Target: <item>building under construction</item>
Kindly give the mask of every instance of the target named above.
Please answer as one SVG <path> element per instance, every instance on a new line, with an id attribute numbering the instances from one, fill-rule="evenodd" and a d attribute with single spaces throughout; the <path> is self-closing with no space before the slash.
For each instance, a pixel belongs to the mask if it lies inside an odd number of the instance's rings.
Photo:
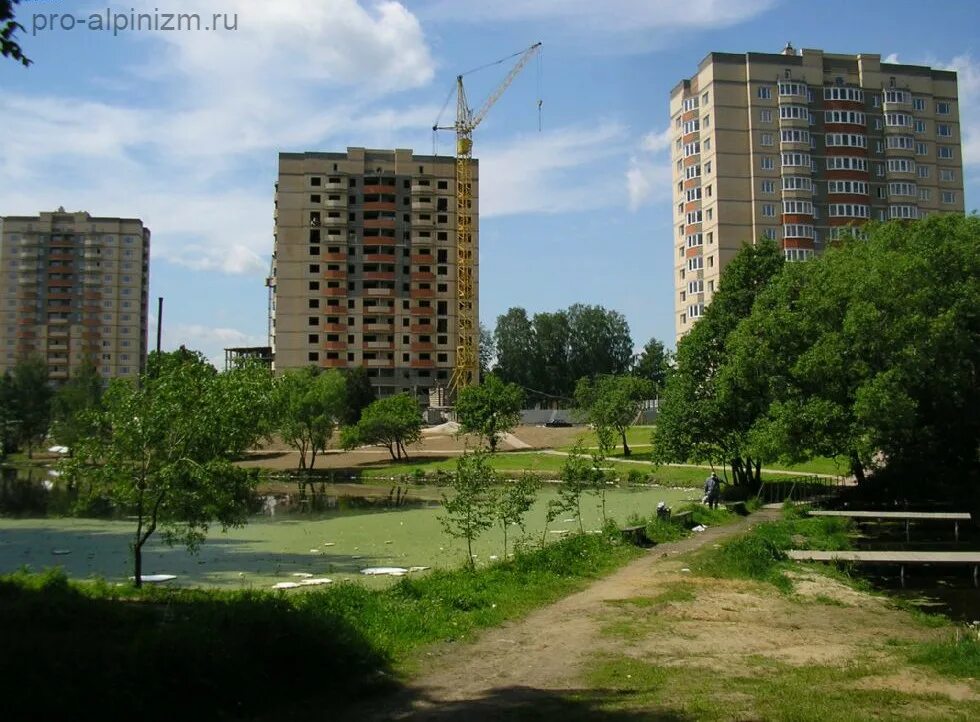
<path id="1" fill-rule="evenodd" d="M 380 397 L 407 391 L 426 403 L 450 386 L 460 345 L 456 176 L 456 157 L 414 155 L 410 149 L 382 150 L 348 148 L 346 153 L 280 153 L 275 203 L 275 243 L 268 285 L 270 342 L 276 371 L 310 365 L 332 368 L 365 367 Z M 472 282 L 472 319 L 478 318 L 478 166 L 472 160 L 468 216 L 470 268 L 464 269 Z"/>

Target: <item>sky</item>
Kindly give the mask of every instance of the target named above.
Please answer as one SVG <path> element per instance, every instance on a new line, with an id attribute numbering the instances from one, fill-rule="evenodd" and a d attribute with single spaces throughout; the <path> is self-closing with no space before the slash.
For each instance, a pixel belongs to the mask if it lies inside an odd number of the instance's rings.
<path id="1" fill-rule="evenodd" d="M 955 69 L 959 73 L 967 210 L 976 209 L 980 163 L 980 7 L 972 0 L 946 0 L 927 13 L 920 1 L 673 0 L 380 0 L 128 0 L 24 0 L 17 9 L 22 49 L 34 62 L 28 69 L 0 58 L 0 215 L 32 215 L 62 207 L 100 216 L 140 217 L 152 231 L 150 298 L 164 297 L 163 347 L 195 347 L 218 363 L 226 346 L 267 344 L 267 290 L 264 285 L 272 252 L 273 198 L 279 152 L 342 151 L 349 146 L 414 149 L 418 153 L 452 153 L 452 137 L 430 132 L 458 73 L 491 63 L 540 41 L 543 47 L 474 133 L 474 154 L 480 161 L 480 316 L 489 327 L 512 305 L 534 313 L 586 302 L 623 312 L 638 349 L 653 336 L 673 346 L 672 215 L 668 130 L 668 92 L 710 52 L 779 52 L 785 44 L 840 53 L 877 53 L 890 61 Z M 136 12 L 151 12 L 162 29 L 171 13 L 198 13 L 209 30 L 124 29 Z M 512 60 L 466 76 L 467 97 L 477 108 L 508 72 Z M 155 312 L 150 319 L 150 338 L 157 336 Z M 441 118 L 451 123 L 452 101 Z"/>

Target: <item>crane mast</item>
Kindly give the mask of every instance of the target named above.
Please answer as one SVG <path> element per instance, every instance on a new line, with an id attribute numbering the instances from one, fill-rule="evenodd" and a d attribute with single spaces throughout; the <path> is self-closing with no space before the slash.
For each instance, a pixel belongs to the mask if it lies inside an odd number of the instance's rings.
<path id="1" fill-rule="evenodd" d="M 526 49 L 507 76 L 490 95 L 475 114 L 469 107 L 466 98 L 462 75 L 457 75 L 457 118 L 453 128 L 456 133 L 456 206 L 457 276 L 457 323 L 458 339 L 455 368 L 450 383 L 450 389 L 455 393 L 479 381 L 478 344 L 478 321 L 476 311 L 477 294 L 476 283 L 476 260 L 472 211 L 473 195 L 472 133 L 542 45 L 539 41 Z M 434 130 L 447 129 L 434 126 Z"/>

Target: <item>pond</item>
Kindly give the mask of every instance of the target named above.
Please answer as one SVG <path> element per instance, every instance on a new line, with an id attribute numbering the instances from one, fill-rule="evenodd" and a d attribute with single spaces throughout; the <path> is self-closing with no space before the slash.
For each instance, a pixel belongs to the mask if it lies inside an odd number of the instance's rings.
<path id="1" fill-rule="evenodd" d="M 214 527 L 196 556 L 179 547 L 169 548 L 155 535 L 144 549 L 144 574 L 175 574 L 178 584 L 265 589 L 278 582 L 299 580 L 292 575 L 306 574 L 338 580 L 355 578 L 371 585 L 390 583 L 390 578 L 365 577 L 360 570 L 375 566 L 457 567 L 464 562 L 465 544 L 446 537 L 439 523 L 441 488 L 422 486 L 400 487 L 317 483 L 314 494 L 280 491 L 256 498 L 255 512 L 246 526 L 224 532 Z M 130 543 L 136 527 L 132 518 L 66 518 L 71 501 L 54 476 L 9 472 L 0 483 L 0 574 L 26 566 L 35 571 L 60 565 L 71 578 L 98 577 L 120 582 L 131 574 Z M 697 490 L 648 488 L 608 490 L 606 497 L 607 515 L 624 522 L 631 513 L 652 515 L 659 500 L 673 506 L 698 497 Z M 566 515 L 545 530 L 546 506 L 557 492 L 546 484 L 527 518 L 527 533 L 535 539 L 555 539 L 578 528 L 578 522 Z M 473 549 L 479 565 L 503 556 L 503 533 L 496 527 L 482 536 Z M 582 497 L 583 529 L 592 530 L 601 527 L 601 514 L 594 496 Z M 521 533 L 516 526 L 507 532 L 511 544 Z"/>

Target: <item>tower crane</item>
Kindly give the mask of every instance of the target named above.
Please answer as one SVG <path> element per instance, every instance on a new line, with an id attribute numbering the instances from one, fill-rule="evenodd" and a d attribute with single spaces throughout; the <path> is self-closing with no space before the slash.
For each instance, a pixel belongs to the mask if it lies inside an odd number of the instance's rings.
<path id="1" fill-rule="evenodd" d="M 453 126 L 438 126 L 438 119 L 433 126 L 433 132 L 440 130 L 454 130 L 456 134 L 456 178 L 457 302 L 457 319 L 458 341 L 455 366 L 449 389 L 455 393 L 468 386 L 478 382 L 478 321 L 476 314 L 475 254 L 473 240 L 472 189 L 472 133 L 527 64 L 539 51 L 541 43 L 537 42 L 521 52 L 490 64 L 494 66 L 520 54 L 519 59 L 504 79 L 475 113 L 468 105 L 463 84 L 463 74 L 458 75 L 456 80 L 457 110 L 456 121 Z"/>

